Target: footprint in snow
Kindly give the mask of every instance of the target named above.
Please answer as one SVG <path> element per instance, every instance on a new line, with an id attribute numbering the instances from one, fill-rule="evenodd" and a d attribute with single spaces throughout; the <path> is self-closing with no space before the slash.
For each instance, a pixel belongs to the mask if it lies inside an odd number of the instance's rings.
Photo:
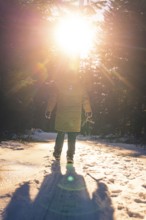
<path id="1" fill-rule="evenodd" d="M 137 203 L 141 203 L 146 204 L 146 200 L 137 199 L 133 200 Z"/>
<path id="2" fill-rule="evenodd" d="M 134 218 L 144 219 L 144 216 L 139 213 L 132 211 L 127 208 L 127 210 L 126 210 L 129 217 Z"/>
<path id="3" fill-rule="evenodd" d="M 146 188 L 146 184 L 143 184 L 142 187 Z"/>

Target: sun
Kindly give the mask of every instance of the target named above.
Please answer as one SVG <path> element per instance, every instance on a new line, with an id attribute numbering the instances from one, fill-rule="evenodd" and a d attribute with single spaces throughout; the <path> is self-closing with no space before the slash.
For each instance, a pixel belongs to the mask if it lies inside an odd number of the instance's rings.
<path id="1" fill-rule="evenodd" d="M 95 29 L 89 20 L 86 18 L 80 15 L 75 14 L 70 16 L 69 16 L 62 19 L 61 20 L 58 24 L 55 29 L 55 40 L 57 44 L 57 45 L 62 51 L 67 53 L 70 55 L 76 55 L 74 54 L 84 55 L 88 54 L 91 49 L 92 49 L 94 42 L 95 33 Z"/>

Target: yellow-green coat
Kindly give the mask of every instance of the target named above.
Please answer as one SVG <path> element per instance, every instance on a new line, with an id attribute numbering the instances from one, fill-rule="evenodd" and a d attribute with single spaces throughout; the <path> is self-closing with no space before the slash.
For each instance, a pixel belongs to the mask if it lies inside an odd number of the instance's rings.
<path id="1" fill-rule="evenodd" d="M 91 112 L 91 108 L 88 96 L 87 94 L 81 85 L 81 82 L 75 80 L 71 80 L 71 82 L 65 81 L 65 79 L 62 79 L 64 83 L 56 83 L 55 87 L 52 92 L 51 96 L 48 103 L 47 110 L 51 112 L 52 112 L 55 106 L 57 105 L 56 115 L 55 122 L 55 128 L 57 131 L 70 132 L 80 132 L 81 126 L 81 116 L 83 108 L 85 112 Z"/>

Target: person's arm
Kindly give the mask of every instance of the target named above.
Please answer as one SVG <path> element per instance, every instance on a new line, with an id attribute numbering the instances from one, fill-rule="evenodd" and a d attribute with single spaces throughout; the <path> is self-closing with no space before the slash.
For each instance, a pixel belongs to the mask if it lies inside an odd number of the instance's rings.
<path id="1" fill-rule="evenodd" d="M 51 117 L 51 114 L 56 105 L 57 101 L 57 92 L 54 88 L 50 93 L 49 101 L 48 101 L 45 113 L 45 117 L 48 119 L 52 118 Z"/>
<path id="2" fill-rule="evenodd" d="M 86 117 L 87 117 L 91 118 L 92 116 L 92 111 L 90 102 L 89 97 L 87 93 L 88 92 L 84 92 L 83 97 L 83 108 L 85 112 Z"/>

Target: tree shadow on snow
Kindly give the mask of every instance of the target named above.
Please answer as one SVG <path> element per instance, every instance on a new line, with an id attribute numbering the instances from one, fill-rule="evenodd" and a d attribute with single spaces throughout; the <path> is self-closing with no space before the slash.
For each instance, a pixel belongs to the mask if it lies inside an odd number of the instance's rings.
<path id="1" fill-rule="evenodd" d="M 105 146 L 110 147 L 110 151 L 111 149 L 116 150 L 116 149 L 120 151 L 120 155 L 122 155 L 134 157 L 142 157 L 144 156 L 145 158 L 146 154 L 146 149 L 133 144 L 116 143 L 110 144 L 112 143 L 107 144 L 109 143 L 105 143 Z"/>
<path id="2" fill-rule="evenodd" d="M 29 182 L 26 182 L 17 189 L 14 194 L 10 202 L 7 207 L 4 211 L 3 216 L 3 220 L 24 220 L 28 219 L 30 213 L 29 213 L 31 205 L 31 202 L 29 194 Z"/>
<path id="3" fill-rule="evenodd" d="M 112 203 L 108 193 L 108 188 L 103 182 L 97 181 L 97 190 L 93 193 L 92 198 L 90 198 L 86 185 L 85 181 L 82 175 L 77 174 L 73 165 L 67 163 L 66 170 L 66 174 L 62 176 L 60 165 L 57 161 L 52 164 L 52 171 L 50 175 L 45 176 L 38 194 L 33 202 L 30 201 L 29 192 L 29 185 L 30 184 L 26 183 L 18 189 L 17 189 L 5 211 L 3 220 L 90 220 L 113 220 L 113 212 Z"/>

